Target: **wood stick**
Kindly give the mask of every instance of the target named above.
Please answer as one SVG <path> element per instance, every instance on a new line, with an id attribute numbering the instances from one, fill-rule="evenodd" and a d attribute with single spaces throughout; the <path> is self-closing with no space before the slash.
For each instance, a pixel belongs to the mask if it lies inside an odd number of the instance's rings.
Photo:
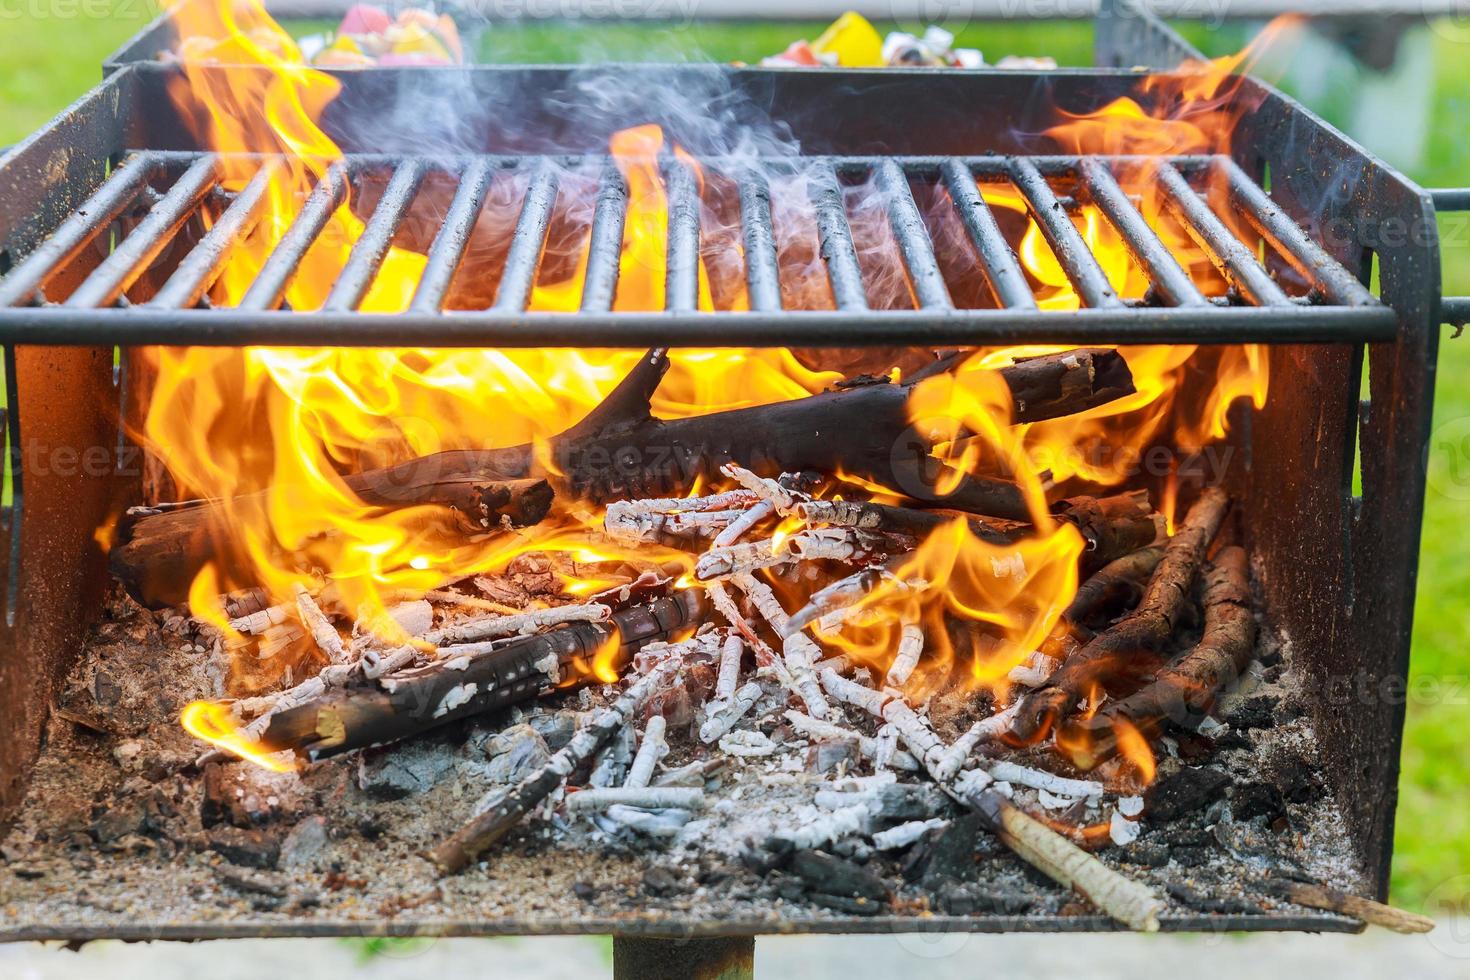
<path id="1" fill-rule="evenodd" d="M 585 789 L 568 795 L 566 799 L 567 811 L 572 812 L 593 812 L 605 810 L 610 806 L 622 805 L 653 809 L 673 809 L 701 810 L 705 804 L 705 794 L 702 788 L 674 787 L 655 787 L 627 785 L 620 787 Z"/>
<path id="2" fill-rule="evenodd" d="M 1435 919 L 1405 911 L 1377 901 L 1349 894 L 1321 885 L 1283 880 L 1274 880 L 1266 883 L 1267 891 L 1298 905 L 1339 913 L 1404 934 L 1428 933 L 1436 927 Z"/>
<path id="3" fill-rule="evenodd" d="M 847 473 L 888 486 L 917 502 L 1023 521 L 1028 511 L 1019 489 L 1009 481 L 934 470 L 928 447 L 914 437 L 910 401 L 915 384 L 868 383 L 783 402 L 680 419 L 655 419 L 650 412 L 651 397 L 668 367 L 667 352 L 656 349 L 645 355 L 608 397 L 581 422 L 545 443 L 486 450 L 452 450 L 348 477 L 346 486 L 371 506 L 458 502 L 493 527 L 503 517 L 515 524 L 532 524 L 544 517 L 552 499 L 547 479 L 570 498 L 598 503 L 621 498 L 677 494 L 701 479 L 718 479 L 722 465 L 737 461 L 755 471 Z M 122 528 L 111 558 L 111 569 L 136 600 L 152 609 L 182 603 L 198 570 L 212 558 L 225 559 L 223 567 L 249 568 L 246 557 L 229 553 L 232 536 L 222 507 L 202 504 L 136 513 Z M 1078 350 L 997 369 L 1025 407 L 1018 419 L 1033 422 L 1040 413 L 1071 414 L 1118 398 L 1134 390 L 1126 363 L 1115 351 Z"/>
<path id="4" fill-rule="evenodd" d="M 1106 914 L 1136 931 L 1154 932 L 1159 930 L 1159 918 L 1165 904 L 1146 885 L 1128 878 L 1108 867 L 1094 856 L 1030 816 L 996 790 L 987 788 L 966 793 L 960 797 L 961 801 L 975 811 L 1003 844 L 1019 857 L 1063 886 L 1073 889 Z"/>
<path id="5" fill-rule="evenodd" d="M 979 814 L 988 827 L 1012 852 L 1065 887 L 1075 889 L 1106 914 L 1138 931 L 1158 931 L 1163 902 L 1147 887 L 1112 870 L 1096 858 L 1025 813 L 1002 794 L 989 787 L 991 777 L 977 770 L 964 779 L 939 767 L 947 755 L 925 722 L 922 733 L 911 722 L 918 717 L 896 692 L 877 692 L 841 678 L 829 671 L 823 674 L 823 683 L 834 696 L 889 721 L 907 714 L 903 727 L 895 725 L 904 740 L 918 738 L 909 745 L 931 777 L 949 795 Z M 895 712 L 895 705 L 901 705 L 907 712 Z"/>
<path id="6" fill-rule="evenodd" d="M 649 785 L 653 777 L 655 764 L 669 751 L 665 733 L 667 723 L 665 717 L 656 714 L 648 719 L 624 785 L 629 788 L 643 788 Z"/>
<path id="7" fill-rule="evenodd" d="M 512 614 L 473 618 L 425 633 L 424 641 L 436 646 L 475 642 L 523 634 L 529 635 L 545 628 L 573 622 L 606 622 L 613 613 L 609 606 L 601 604 L 577 604 L 561 606 L 555 606 Z"/>
<path id="8" fill-rule="evenodd" d="M 1206 550 L 1221 525 L 1230 500 L 1221 488 L 1208 488 L 1190 510 L 1173 539 L 1169 542 L 1137 610 L 1096 636 L 1064 662 L 1047 686 L 1024 695 L 1011 734 L 1016 741 L 1033 742 L 1042 737 L 1056 720 L 1071 711 L 1087 691 L 1104 674 L 1145 652 L 1157 650 L 1172 637 L 1177 623 L 1186 610 L 1195 578 L 1203 562 Z"/>
<path id="9" fill-rule="evenodd" d="M 1224 548 L 1204 573 L 1204 632 L 1200 643 L 1157 675 L 1153 681 L 1128 697 L 1108 703 L 1092 718 L 1067 726 L 1072 736 L 1062 740 L 1071 747 L 1072 762 L 1085 771 L 1114 755 L 1117 749 L 1114 729 L 1121 719 L 1146 733 L 1156 732 L 1165 720 L 1190 728 L 1198 724 L 1213 706 L 1217 695 L 1241 676 L 1253 656 L 1257 626 L 1251 605 L 1247 559 L 1242 547 Z"/>
<path id="10" fill-rule="evenodd" d="M 703 620 L 706 608 L 701 590 L 686 590 L 672 596 L 615 613 L 606 623 L 576 622 L 540 635 L 516 639 L 477 656 L 457 657 L 379 679 L 378 686 L 331 689 L 310 702 L 274 714 L 260 742 L 267 752 L 291 749 L 311 762 L 365 746 L 395 741 L 470 715 L 524 701 L 548 687 L 550 674 L 580 662 L 587 666 L 613 642 L 619 644 L 612 656 L 612 669 L 621 669 L 642 646 L 687 630 Z M 441 712 L 448 698 L 452 705 Z"/>
<path id="11" fill-rule="evenodd" d="M 626 690 L 612 705 L 603 709 L 539 770 L 527 777 L 427 854 L 441 874 L 452 874 L 462 869 L 480 854 L 509 835 L 524 816 L 564 784 L 573 771 L 590 760 L 600 747 L 621 730 L 678 667 L 678 662 L 672 659 L 661 664 Z"/>

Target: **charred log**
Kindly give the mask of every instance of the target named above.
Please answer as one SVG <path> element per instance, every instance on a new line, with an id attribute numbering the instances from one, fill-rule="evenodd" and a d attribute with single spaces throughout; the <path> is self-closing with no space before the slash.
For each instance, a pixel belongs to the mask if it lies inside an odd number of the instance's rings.
<path id="1" fill-rule="evenodd" d="M 1071 726 L 1072 736 L 1065 743 L 1077 746 L 1072 752 L 1072 760 L 1080 769 L 1090 769 L 1116 752 L 1115 729 L 1121 720 L 1150 735 L 1166 721 L 1192 728 L 1212 709 L 1217 694 L 1238 679 L 1250 662 L 1256 638 L 1256 621 L 1251 608 L 1246 553 L 1237 546 L 1222 550 L 1204 575 L 1204 634 L 1200 643 L 1136 693 L 1105 706 L 1095 717 Z"/>
<path id="2" fill-rule="evenodd" d="M 1209 545 L 1221 525 L 1229 502 L 1226 493 L 1218 488 L 1207 488 L 1186 516 L 1176 535 L 1170 540 L 1137 609 L 1121 621 L 1096 636 L 1066 660 L 1047 685 L 1023 697 L 1011 735 L 1014 739 L 1028 743 L 1042 737 L 1054 721 L 1070 712 L 1093 685 L 1110 672 L 1127 667 L 1132 661 L 1162 647 L 1172 636 L 1189 603 L 1193 585 Z"/>
<path id="3" fill-rule="evenodd" d="M 126 513 L 118 526 L 118 539 L 109 556 L 110 570 L 137 602 L 151 609 L 181 604 L 200 569 L 216 559 L 230 565 L 246 560 L 235 552 L 228 515 L 212 501 L 196 500 L 163 506 L 133 508 Z M 469 530 L 482 531 L 499 527 L 526 527 L 540 522 L 548 514 L 555 494 L 548 480 L 538 478 L 503 479 L 465 473 L 444 473 L 427 464 L 414 469 L 371 470 L 345 478 L 344 483 L 365 505 L 389 509 L 412 505 L 435 505 L 452 509 Z M 264 493 L 236 501 L 237 508 L 265 510 Z"/>
<path id="4" fill-rule="evenodd" d="M 649 401 L 669 366 L 666 350 L 650 351 L 594 411 L 543 447 L 525 445 L 489 450 L 451 450 L 348 477 L 347 487 L 375 506 L 448 503 L 481 522 L 505 511 L 483 509 L 481 487 L 517 487 L 503 505 L 524 524 L 537 515 L 537 507 L 512 507 L 532 493 L 526 480 L 552 479 L 559 493 L 598 504 L 619 498 L 682 494 L 698 479 L 719 480 L 721 466 L 734 462 L 771 475 L 805 470 L 856 475 L 898 490 L 919 504 L 1021 521 L 1029 516 L 1019 489 L 1009 481 L 952 473 L 930 455 L 931 444 L 912 425 L 910 399 L 916 385 L 878 382 L 828 391 L 797 400 L 668 421 L 652 417 Z M 221 509 L 199 502 L 135 514 L 112 554 L 112 570 L 139 602 L 154 608 L 183 602 L 196 572 L 231 540 Z M 1034 420 L 1038 412 L 1072 415 L 1133 391 L 1126 363 L 1115 351 L 1079 350 L 1027 360 L 998 372 L 1028 406 L 1024 420 Z M 542 488 L 533 497 L 549 506 L 549 490 Z"/>
<path id="5" fill-rule="evenodd" d="M 652 641 L 666 639 L 699 623 L 707 611 L 701 590 L 686 590 L 672 596 L 617 612 L 607 622 L 581 622 L 515 641 L 485 652 L 456 654 L 453 647 L 430 665 L 379 679 L 378 686 L 332 689 L 316 699 L 273 715 L 260 740 L 265 751 L 293 750 L 311 762 L 367 746 L 396 741 L 471 715 L 505 707 L 527 699 L 555 684 L 561 670 L 581 660 L 584 671 L 597 655 L 607 656 L 607 646 L 615 638 L 618 645 L 609 665 L 619 671 L 639 649 Z"/>

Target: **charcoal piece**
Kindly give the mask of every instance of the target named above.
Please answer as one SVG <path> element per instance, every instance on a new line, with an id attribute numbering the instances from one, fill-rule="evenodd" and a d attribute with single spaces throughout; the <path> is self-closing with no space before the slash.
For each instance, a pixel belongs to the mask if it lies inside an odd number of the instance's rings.
<path id="1" fill-rule="evenodd" d="M 777 896 L 791 902 L 800 901 L 805 893 L 805 886 L 802 880 L 794 876 L 777 871 L 768 875 L 766 880 Z"/>
<path id="2" fill-rule="evenodd" d="M 1274 713 L 1279 699 L 1271 695 L 1258 695 L 1243 700 L 1224 715 L 1224 720 L 1238 730 L 1245 731 L 1272 728 L 1275 723 Z"/>
<path id="3" fill-rule="evenodd" d="M 1241 749 L 1249 751 L 1254 749 L 1254 744 L 1246 734 L 1233 727 L 1228 727 L 1216 737 L 1212 739 L 1214 751 L 1218 752 Z"/>
<path id="4" fill-rule="evenodd" d="M 1303 804 L 1318 801 L 1326 792 L 1316 768 L 1301 755 L 1293 752 L 1287 752 L 1274 758 L 1271 765 L 1271 781 L 1291 803 Z"/>
<path id="5" fill-rule="evenodd" d="M 234 864 L 262 869 L 274 869 L 278 863 L 280 847 L 276 837 L 260 829 L 244 829 L 225 824 L 212 827 L 208 834 L 208 848 Z"/>
<path id="6" fill-rule="evenodd" d="M 1166 884 L 1166 890 L 1170 896 L 1180 903 L 1198 911 L 1212 914 L 1233 915 L 1251 915 L 1264 914 L 1265 910 L 1257 904 L 1239 896 L 1202 890 L 1180 882 L 1171 882 Z"/>
<path id="7" fill-rule="evenodd" d="M 328 841 L 328 832 L 325 818 L 319 815 L 313 815 L 300 820 L 288 833 L 282 842 L 279 863 L 283 867 L 298 867 L 311 864 L 323 850 Z"/>
<path id="8" fill-rule="evenodd" d="M 984 914 L 1019 915 L 1028 911 L 1034 903 L 1034 897 L 1019 890 L 992 886 L 983 886 L 977 883 L 963 883 L 951 881 L 940 886 L 935 897 L 940 908 L 947 914 L 961 916 Z"/>
<path id="9" fill-rule="evenodd" d="M 147 815 L 142 802 L 134 800 L 127 800 L 113 804 L 103 811 L 92 823 L 90 828 L 93 838 L 100 844 L 109 844 L 125 836 L 143 831 L 147 821 Z"/>
<path id="10" fill-rule="evenodd" d="M 885 902 L 864 897 L 854 898 L 817 892 L 812 892 L 807 897 L 810 901 L 823 907 L 850 915 L 877 915 L 888 907 Z"/>
<path id="11" fill-rule="evenodd" d="M 1198 867 L 1204 865 L 1208 859 L 1208 851 L 1205 847 L 1185 846 L 1179 846 L 1172 849 L 1171 858 L 1173 862 L 1183 867 Z"/>
<path id="12" fill-rule="evenodd" d="M 579 880 L 575 882 L 572 887 L 573 894 L 582 901 L 589 902 L 593 900 L 597 894 L 597 888 L 588 882 Z"/>
<path id="13" fill-rule="evenodd" d="M 427 743 L 413 742 L 376 749 L 365 749 L 359 756 L 357 784 L 370 798 L 388 801 L 401 799 L 430 790 L 454 764 L 452 752 L 438 741 L 431 741 Z"/>
<path id="14" fill-rule="evenodd" d="M 876 902 L 887 898 L 889 889 L 882 879 L 857 863 L 816 850 L 797 851 L 792 857 L 791 869 L 813 893 L 846 898 L 865 898 Z"/>
<path id="15" fill-rule="evenodd" d="M 656 865 L 646 870 L 643 875 L 642 884 L 644 892 L 657 897 L 664 897 L 680 893 L 685 890 L 684 885 L 676 875 L 664 866 Z"/>
<path id="16" fill-rule="evenodd" d="M 207 828 L 220 823 L 226 823 L 246 829 L 268 823 L 278 815 L 279 805 L 271 802 L 272 794 L 262 790 L 251 783 L 246 770 L 233 763 L 213 762 L 204 766 L 200 812 L 201 824 Z"/>
<path id="17" fill-rule="evenodd" d="M 381 837 L 389 828 L 387 821 L 382 816 L 370 815 L 360 819 L 356 826 L 358 834 L 365 840 L 374 841 Z"/>
<path id="18" fill-rule="evenodd" d="M 529 725 L 540 735 L 548 750 L 552 752 L 558 751 L 566 745 L 575 734 L 577 725 L 577 714 L 571 711 L 559 711 L 539 714 L 529 720 Z"/>
<path id="19" fill-rule="evenodd" d="M 1231 782 L 1229 775 L 1219 770 L 1203 767 L 1181 767 L 1178 772 L 1155 783 L 1145 794 L 1146 812 L 1152 822 L 1168 822 L 1195 811 L 1222 797 Z"/>
<path id="20" fill-rule="evenodd" d="M 225 885 L 238 891 L 282 899 L 289 893 L 289 881 L 281 875 L 257 871 L 249 871 L 225 866 L 215 870 L 216 877 Z"/>
<path id="21" fill-rule="evenodd" d="M 1231 793 L 1230 800 L 1232 816 L 1238 821 L 1248 821 L 1258 817 L 1264 817 L 1267 824 L 1274 823 L 1285 814 L 1286 801 L 1283 795 L 1277 787 L 1269 783 L 1257 782 L 1235 786 Z"/>
<path id="22" fill-rule="evenodd" d="M 1170 850 L 1168 846 L 1157 842 L 1135 842 L 1122 849 L 1123 860 L 1136 865 L 1147 867 L 1161 867 L 1168 864 L 1170 856 Z"/>
<path id="23" fill-rule="evenodd" d="M 994 837 L 985 831 L 981 816 L 975 813 L 967 813 L 951 821 L 950 825 L 915 849 L 924 851 L 923 881 L 931 890 L 946 879 L 963 882 L 975 880 L 981 860 L 996 855 L 999 846 Z"/>

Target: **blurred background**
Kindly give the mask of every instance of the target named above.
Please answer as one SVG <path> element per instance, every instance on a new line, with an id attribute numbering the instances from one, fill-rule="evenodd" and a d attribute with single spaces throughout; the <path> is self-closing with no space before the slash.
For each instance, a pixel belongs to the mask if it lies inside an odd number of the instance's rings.
<path id="1" fill-rule="evenodd" d="M 1392 901 L 1448 920 L 1432 937 L 1142 937 L 934 936 L 761 940 L 757 971 L 764 976 L 868 976 L 919 966 L 930 976 L 973 976 L 980 951 L 990 968 L 1088 976 L 1137 975 L 1140 958 L 1158 973 L 1195 968 L 1204 949 L 1219 970 L 1268 962 L 1275 970 L 1346 977 L 1405 973 L 1470 976 L 1470 928 L 1470 885 L 1470 754 L 1458 736 L 1470 716 L 1470 564 L 1464 556 L 1470 512 L 1470 339 L 1452 340 L 1446 329 L 1437 391 L 1395 848 Z M 1400 6 L 1411 14 L 1389 18 L 1373 3 L 1362 3 L 1363 16 L 1314 26 L 1258 70 L 1423 186 L 1470 186 L 1470 18 L 1425 15 L 1419 2 Z M 611 942 L 597 939 L 430 941 L 278 941 L 235 944 L 226 958 L 214 944 L 146 949 L 94 943 L 78 955 L 38 946 L 0 947 L 0 977 L 27 980 L 109 975 L 110 980 L 263 977 L 282 972 L 401 978 L 535 972 L 539 980 L 607 971 Z M 815 38 L 844 6 L 819 0 L 791 0 L 788 9 L 811 13 L 811 20 L 700 20 L 709 4 L 688 0 L 665 4 L 673 20 L 511 20 L 465 30 L 476 62 L 689 61 L 759 61 L 801 38 Z M 157 0 L 0 0 L 0 148 L 20 140 L 100 80 L 100 63 L 158 13 Z M 937 3 L 960 47 L 978 48 L 991 64 L 1008 55 L 1053 57 L 1060 65 L 1091 65 L 1091 22 L 994 22 L 951 16 L 965 4 Z M 1470 294 L 1470 214 L 1441 218 L 1446 294 Z M 1237 52 L 1265 23 L 1264 21 L 1175 22 L 1187 39 L 1211 57 Z M 304 36 L 333 28 L 336 17 L 290 21 L 291 32 Z M 578 5 L 511 3 L 512 13 L 557 12 Z M 923 29 L 921 24 L 874 21 L 878 31 Z M 1311 11 L 1313 0 L 1301 0 L 1294 9 Z"/>

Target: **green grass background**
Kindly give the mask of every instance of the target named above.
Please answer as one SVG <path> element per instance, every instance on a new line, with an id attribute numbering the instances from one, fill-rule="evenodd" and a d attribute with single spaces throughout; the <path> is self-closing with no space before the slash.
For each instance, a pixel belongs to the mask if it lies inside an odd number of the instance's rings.
<path id="1" fill-rule="evenodd" d="M 20 139 L 98 81 L 102 59 L 142 26 L 152 13 L 150 0 L 32 0 L 0 9 L 0 147 Z M 1409 706 L 1394 865 L 1395 901 L 1419 907 L 1441 881 L 1470 872 L 1470 752 L 1460 741 L 1460 730 L 1470 718 L 1470 705 L 1461 698 L 1430 703 L 1414 702 Z M 536 24 L 488 29 L 474 43 L 482 61 L 561 62 L 580 60 L 756 60 L 799 37 L 815 37 L 822 23 L 702 24 L 681 27 L 590 23 L 575 26 Z M 1470 677 L 1470 568 L 1462 554 L 1470 512 L 1466 494 L 1448 496 L 1432 489 L 1427 501 L 1413 653 L 1413 676 L 1461 682 Z M 1470 117 L 1470 48 L 1445 32 L 1433 33 L 1433 119 L 1436 124 L 1424 162 L 1409 175 L 1427 186 L 1470 185 L 1470 146 L 1462 122 Z M 959 44 L 980 48 L 992 60 L 1006 54 L 1050 54 L 1064 64 L 1090 64 L 1091 26 L 1085 23 L 1053 24 L 972 24 L 960 33 Z M 1470 340 L 1445 343 L 1436 395 L 1436 426 L 1470 417 Z M 1470 294 L 1470 235 L 1457 233 L 1445 248 L 1445 292 Z M 1209 55 L 1236 50 L 1248 35 L 1246 26 L 1230 25 L 1216 31 L 1185 25 L 1184 32 Z M 1436 440 L 1435 465 L 1466 463 Z M 1335 103 L 1351 104 L 1351 88 L 1337 90 Z M 1336 106 L 1320 105 L 1331 116 Z"/>

